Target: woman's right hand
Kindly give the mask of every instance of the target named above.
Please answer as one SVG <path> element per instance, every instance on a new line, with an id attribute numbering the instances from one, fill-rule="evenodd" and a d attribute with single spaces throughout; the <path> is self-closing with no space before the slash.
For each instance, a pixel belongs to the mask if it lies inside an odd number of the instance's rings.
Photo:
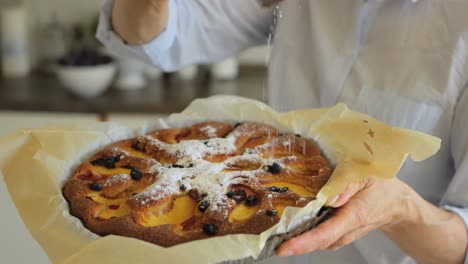
<path id="1" fill-rule="evenodd" d="M 114 0 L 112 14 L 112 24 L 114 32 L 127 43 L 133 45 L 141 45 L 147 43 L 161 34 L 167 26 L 168 16 L 168 6 L 169 0 L 139 0 L 135 1 L 125 0 Z"/>

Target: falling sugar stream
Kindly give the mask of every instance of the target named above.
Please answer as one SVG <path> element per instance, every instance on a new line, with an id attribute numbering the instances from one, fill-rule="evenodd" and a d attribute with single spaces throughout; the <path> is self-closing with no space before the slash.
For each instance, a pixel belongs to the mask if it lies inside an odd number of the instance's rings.
<path id="1" fill-rule="evenodd" d="M 279 22 L 283 15 L 283 12 L 279 4 L 275 5 L 272 11 L 273 13 L 273 19 L 272 21 L 267 39 L 267 45 L 269 49 L 265 59 L 266 66 L 269 67 L 270 63 L 272 48 L 272 44 L 276 34 L 276 30 Z M 263 85 L 262 98 L 265 103 L 267 100 L 267 89 L 268 81 L 265 81 Z"/>
<path id="2" fill-rule="evenodd" d="M 281 8 L 279 4 L 275 5 L 272 11 L 273 13 L 273 19 L 272 21 L 267 39 L 268 52 L 266 56 L 266 61 L 265 61 L 267 68 L 269 67 L 270 63 L 272 48 L 273 41 L 276 35 L 276 32 L 278 24 L 283 15 L 282 9 Z M 267 103 L 267 90 L 268 80 L 266 80 L 263 85 L 262 96 L 263 101 Z M 275 135 L 275 138 L 271 140 L 271 134 L 269 131 L 268 140 L 271 142 L 275 143 L 277 140 L 277 135 Z M 270 147 L 273 147 L 274 144 L 270 144 Z M 272 151 L 269 151 L 269 152 L 271 156 Z"/>

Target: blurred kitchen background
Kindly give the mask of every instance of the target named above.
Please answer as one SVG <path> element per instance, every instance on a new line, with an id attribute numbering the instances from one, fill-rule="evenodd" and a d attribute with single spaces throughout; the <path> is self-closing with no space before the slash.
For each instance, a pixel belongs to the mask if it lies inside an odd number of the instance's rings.
<path id="1" fill-rule="evenodd" d="M 100 0 L 0 0 L 0 43 L 1 47 L 0 84 L 0 136 L 20 128 L 88 120 L 109 120 L 135 125 L 144 120 L 150 120 L 155 117 L 181 111 L 194 99 L 219 94 L 233 94 L 265 101 L 266 71 L 266 63 L 269 52 L 269 47 L 260 47 L 249 50 L 239 56 L 211 65 L 193 65 L 175 73 L 163 73 L 151 66 L 132 60 L 110 56 L 94 38 L 94 34 L 97 24 Z"/>

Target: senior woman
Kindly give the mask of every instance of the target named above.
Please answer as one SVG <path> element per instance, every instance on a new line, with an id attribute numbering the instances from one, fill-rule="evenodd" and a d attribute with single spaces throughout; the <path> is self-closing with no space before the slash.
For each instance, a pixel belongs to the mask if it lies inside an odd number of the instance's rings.
<path id="1" fill-rule="evenodd" d="M 468 102 L 468 20 L 468 0 L 442 0 L 284 0 L 276 6 L 254 0 L 235 1 L 225 0 L 138 0 L 106 0 L 102 7 L 98 38 L 116 53 L 127 54 L 153 64 L 169 72 L 194 63 L 208 63 L 232 56 L 249 47 L 264 44 L 269 35 L 273 34 L 272 54 L 269 69 L 268 101 L 271 106 L 280 111 L 333 105 L 341 101 L 354 109 L 371 115 L 392 125 L 422 131 L 442 138 L 443 144 L 439 153 L 428 161 L 418 164 L 407 162 L 395 180 L 371 180 L 350 186 L 346 192 L 328 202 L 338 209 L 334 216 L 313 230 L 286 242 L 276 250 L 279 257 L 314 253 L 298 257 L 278 258 L 267 262 L 290 263 L 408 263 L 414 261 L 425 263 L 467 263 L 468 187 Z"/>

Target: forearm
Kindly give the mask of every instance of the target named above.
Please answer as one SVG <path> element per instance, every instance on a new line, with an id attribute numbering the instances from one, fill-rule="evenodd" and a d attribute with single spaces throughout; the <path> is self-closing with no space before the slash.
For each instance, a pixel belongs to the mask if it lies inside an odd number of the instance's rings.
<path id="1" fill-rule="evenodd" d="M 466 227 L 461 218 L 454 214 L 438 208 L 426 201 L 414 192 L 414 194 L 410 195 L 411 201 L 404 205 L 405 210 L 402 211 L 401 221 L 391 225 L 382 228 L 385 234 L 399 246 L 404 251 L 420 263 L 462 263 L 466 256 L 468 241 L 468 236 Z"/>
<path id="2" fill-rule="evenodd" d="M 150 41 L 160 35 L 166 27 L 168 18 L 168 4 L 169 0 L 138 0 L 134 1 L 128 0 L 114 0 L 112 11 L 112 23 L 113 29 L 118 36 L 131 45 L 141 45 Z"/>

